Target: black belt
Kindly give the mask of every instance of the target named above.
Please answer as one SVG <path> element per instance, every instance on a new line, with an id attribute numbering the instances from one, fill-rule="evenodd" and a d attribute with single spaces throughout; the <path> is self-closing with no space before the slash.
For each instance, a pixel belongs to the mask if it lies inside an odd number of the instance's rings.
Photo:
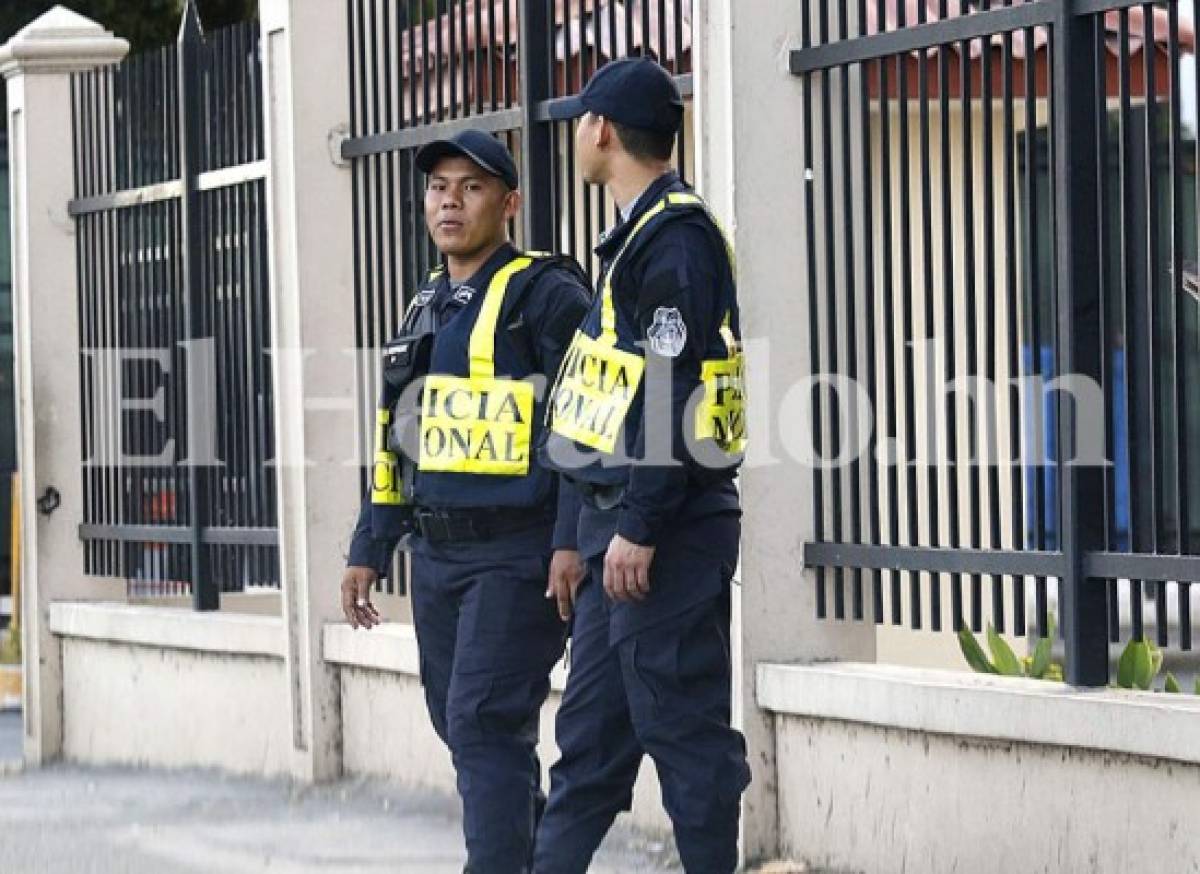
<path id="1" fill-rule="evenodd" d="M 414 512 L 415 529 L 429 543 L 463 542 L 488 540 L 498 536 L 553 523 L 553 517 L 542 508 L 505 507 L 500 508 L 442 509 L 417 508 Z"/>
<path id="2" fill-rule="evenodd" d="M 605 511 L 613 509 L 619 506 L 624 495 L 625 488 L 623 484 L 604 485 L 580 481 L 573 481 L 576 487 L 582 496 L 585 503 L 594 509 Z"/>

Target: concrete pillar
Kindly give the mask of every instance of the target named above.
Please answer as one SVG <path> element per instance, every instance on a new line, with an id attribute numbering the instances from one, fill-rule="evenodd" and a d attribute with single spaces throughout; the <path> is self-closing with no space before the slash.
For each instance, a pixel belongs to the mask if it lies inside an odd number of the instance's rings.
<path id="1" fill-rule="evenodd" d="M 771 715 L 756 707 L 755 670 L 760 662 L 798 662 L 831 659 L 874 660 L 874 626 L 816 620 L 814 573 L 803 568 L 803 543 L 813 539 L 812 470 L 796 460 L 794 441 L 808 438 L 812 426 L 784 401 L 791 389 L 810 374 L 809 317 L 806 277 L 821 265 L 809 263 L 805 251 L 805 170 L 802 159 L 804 124 L 802 81 L 788 73 L 789 51 L 800 44 L 802 5 L 790 0 L 714 0 L 702 5 L 698 31 L 697 93 L 701 183 L 707 198 L 732 228 L 738 256 L 743 331 L 747 341 L 751 414 L 751 450 L 740 481 L 745 511 L 740 591 L 735 599 L 736 672 L 735 708 L 750 749 L 754 780 L 743 801 L 743 855 L 748 862 L 775 857 L 779 846 L 774 724 Z"/>
<path id="2" fill-rule="evenodd" d="M 337 778 L 341 768 L 340 700 L 336 672 L 324 663 L 321 646 L 323 624 L 341 619 L 338 587 L 359 498 L 357 469 L 346 462 L 353 454 L 355 380 L 353 302 L 352 172 L 335 157 L 338 134 L 346 130 L 349 112 L 349 73 L 346 5 L 308 0 L 264 0 L 259 4 L 263 38 L 269 201 L 271 294 L 277 462 L 279 467 L 280 542 L 295 777 L 308 781 Z"/>
<path id="3" fill-rule="evenodd" d="M 0 49 L 0 73 L 6 78 L 11 180 L 11 213 L 17 448 L 20 489 L 21 568 L 24 681 L 25 756 L 34 765 L 60 757 L 62 746 L 62 654 L 48 628 L 51 601 L 113 596 L 112 585 L 84 577 L 83 549 L 77 530 L 83 519 L 80 414 L 75 226 L 67 211 L 74 187 L 70 74 L 122 60 L 129 46 L 91 20 L 58 6 L 28 25 Z M 61 504 L 48 516 L 39 512 L 35 501 L 53 487 L 60 495 Z"/>

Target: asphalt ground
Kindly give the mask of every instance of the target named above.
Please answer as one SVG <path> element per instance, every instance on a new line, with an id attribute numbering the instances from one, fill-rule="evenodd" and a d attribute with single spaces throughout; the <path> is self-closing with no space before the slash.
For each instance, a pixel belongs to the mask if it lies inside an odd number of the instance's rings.
<path id="1" fill-rule="evenodd" d="M 41 769 L 22 769 L 16 763 L 20 750 L 20 716 L 8 711 L 0 714 L 0 771 L 0 874 L 84 874 L 164 874 L 277 872 L 306 874 L 310 872 L 460 874 L 464 860 L 457 799 L 377 781 L 346 781 L 318 786 L 303 786 L 286 781 L 239 778 L 206 771 L 172 771 L 56 765 Z M 681 870 L 673 860 L 673 847 L 619 828 L 610 835 L 592 867 L 594 874 L 677 874 Z"/>

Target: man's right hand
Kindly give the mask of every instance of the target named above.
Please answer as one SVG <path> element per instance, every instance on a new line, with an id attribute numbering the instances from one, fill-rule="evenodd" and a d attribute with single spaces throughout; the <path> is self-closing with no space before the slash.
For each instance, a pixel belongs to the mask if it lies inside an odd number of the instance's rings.
<path id="1" fill-rule="evenodd" d="M 556 599 L 560 618 L 565 622 L 569 620 L 572 614 L 576 590 L 587 573 L 579 553 L 574 550 L 559 549 L 552 554 L 546 597 Z"/>
<path id="2" fill-rule="evenodd" d="M 383 621 L 371 601 L 371 588 L 378 578 L 376 569 L 360 566 L 348 566 L 345 571 L 341 584 L 341 597 L 343 611 L 352 628 L 356 629 L 362 627 L 369 630 Z"/>

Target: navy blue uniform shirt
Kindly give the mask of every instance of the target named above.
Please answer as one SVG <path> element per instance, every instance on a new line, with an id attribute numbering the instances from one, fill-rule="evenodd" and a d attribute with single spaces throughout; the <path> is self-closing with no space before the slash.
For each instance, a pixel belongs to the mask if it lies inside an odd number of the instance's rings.
<path id="1" fill-rule="evenodd" d="M 520 283 L 517 273 L 505 298 L 495 349 L 495 371 L 498 376 L 518 378 L 539 374 L 546 383 L 535 408 L 533 446 L 539 442 L 543 402 L 575 331 L 588 306 L 588 292 L 573 271 L 553 264 L 541 268 L 531 283 Z M 415 484 L 416 505 L 443 508 L 490 508 L 500 506 L 534 510 L 552 517 L 558 497 L 556 477 L 533 456 L 528 474 L 519 477 L 417 472 Z M 445 272 L 421 293 L 429 295 L 426 305 L 435 314 L 437 330 L 431 372 L 466 375 L 469 337 L 492 276 L 521 253 L 508 243 L 499 249 L 474 276 L 462 283 L 452 284 Z M 372 526 L 372 507 L 369 494 L 364 500 L 348 556 L 348 564 L 374 568 L 382 574 L 386 573 L 401 533 L 380 531 Z M 575 506 L 568 500 L 563 510 L 574 521 Z M 457 320 L 460 313 L 470 317 L 469 323 Z"/>
<path id="2" fill-rule="evenodd" d="M 642 460 L 646 454 L 645 385 L 655 369 L 669 368 L 671 380 L 670 436 L 672 464 L 650 464 L 643 460 L 621 467 L 594 465 L 565 473 L 569 479 L 608 485 L 625 485 L 622 501 L 616 510 L 602 511 L 582 506 L 576 544 L 586 557 L 605 551 L 615 532 L 637 544 L 654 545 L 674 527 L 717 513 L 740 513 L 733 466 L 716 471 L 699 466 L 688 453 L 684 435 L 688 427 L 687 404 L 699 385 L 702 361 L 726 355 L 719 329 L 728 312 L 737 308 L 732 265 L 720 231 L 703 210 L 690 209 L 668 216 L 660 216 L 643 229 L 621 259 L 612 284 L 620 347 L 632 351 L 639 342 L 645 350 L 646 376 L 625 420 L 625 448 L 629 458 Z M 662 175 L 638 200 L 629 216 L 595 248 L 602 264 L 601 279 L 642 216 L 670 193 L 691 191 L 673 171 Z M 646 339 L 660 309 L 676 310 L 686 328 L 686 342 L 671 358 L 657 353 Z M 590 337 L 598 334 L 601 304 L 599 292 L 583 324 Z M 554 543 L 568 545 L 573 539 L 569 521 L 560 513 Z M 554 454 L 542 452 L 547 463 Z"/>

